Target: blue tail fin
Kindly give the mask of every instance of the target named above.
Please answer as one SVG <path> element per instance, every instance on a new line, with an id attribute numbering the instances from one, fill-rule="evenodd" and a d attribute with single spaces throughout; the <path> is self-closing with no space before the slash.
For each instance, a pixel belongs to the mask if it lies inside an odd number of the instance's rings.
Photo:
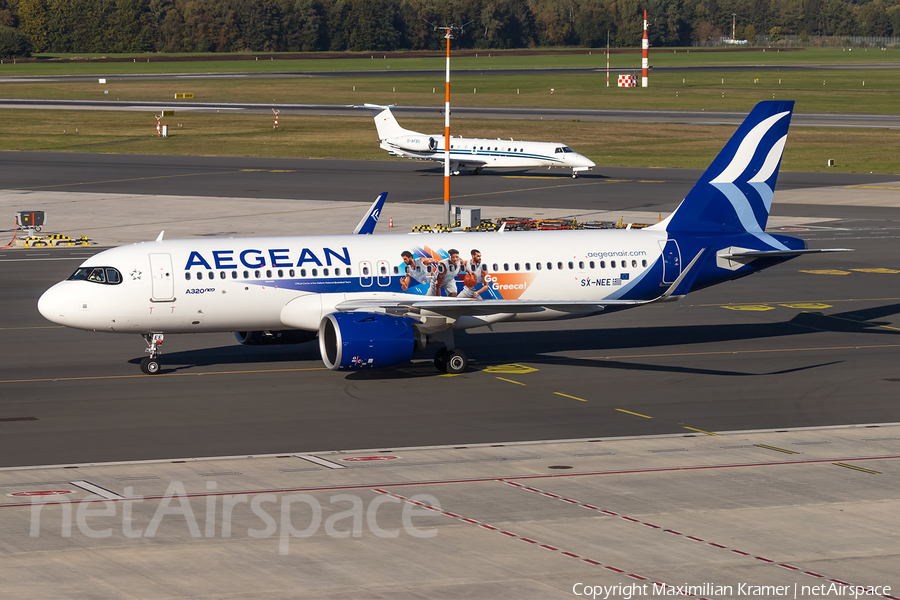
<path id="1" fill-rule="evenodd" d="M 676 210 L 661 226 L 670 231 L 719 232 L 761 232 L 765 230 L 794 103 L 793 101 L 765 101 L 758 103 Z"/>

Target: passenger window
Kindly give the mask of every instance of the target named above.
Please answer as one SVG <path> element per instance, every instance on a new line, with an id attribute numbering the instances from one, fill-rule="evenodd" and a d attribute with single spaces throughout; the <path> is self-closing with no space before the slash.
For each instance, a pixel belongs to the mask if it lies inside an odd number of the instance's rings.
<path id="1" fill-rule="evenodd" d="M 341 269 L 339 268 L 335 268 L 334 274 L 336 275 L 340 275 L 341 273 Z"/>
<path id="2" fill-rule="evenodd" d="M 584 263 L 585 262 L 581 261 L 579 263 L 579 269 L 584 269 Z"/>
<path id="3" fill-rule="evenodd" d="M 606 267 L 605 261 L 600 261 L 600 267 L 601 269 L 605 269 Z"/>
<path id="4" fill-rule="evenodd" d="M 519 271 L 520 269 L 520 267 L 519 263 L 515 263 L 514 265 L 514 269 L 515 271 Z"/>
<path id="5" fill-rule="evenodd" d="M 214 273 L 212 272 L 208 272 L 207 275 L 207 277 L 209 280 L 213 280 L 214 278 Z"/>
<path id="6" fill-rule="evenodd" d="M 529 265 L 531 264 L 526 262 L 525 265 L 525 269 L 526 271 L 530 271 L 531 266 Z"/>
<path id="7" fill-rule="evenodd" d="M 395 275 L 399 274 L 399 268 L 398 266 L 394 266 L 393 268 L 393 272 Z"/>
<path id="8" fill-rule="evenodd" d="M 492 271 L 496 272 L 500 269 L 498 269 L 498 264 L 496 263 L 495 262 L 492 266 Z"/>
<path id="9" fill-rule="evenodd" d="M 189 281 L 191 280 L 191 276 L 190 272 L 186 272 L 185 275 L 185 279 Z"/>
<path id="10" fill-rule="evenodd" d="M 568 263 L 568 267 L 571 271 L 574 267 L 574 265 L 572 261 L 569 261 Z"/>
<path id="11" fill-rule="evenodd" d="M 552 263 L 548 262 L 546 263 L 547 269 L 548 270 L 552 270 Z"/>
<path id="12" fill-rule="evenodd" d="M 647 262 L 645 258 L 643 261 L 642 259 L 642 266 L 645 267 L 647 266 Z"/>
<path id="13" fill-rule="evenodd" d="M 283 277 L 283 270 L 281 269 L 280 268 L 277 272 L 279 278 Z"/>
<path id="14" fill-rule="evenodd" d="M 231 275 L 232 279 L 237 279 L 238 273 L 237 275 L 237 271 L 231 271 Z"/>
<path id="15" fill-rule="evenodd" d="M 266 278 L 269 279 L 272 277 L 272 271 L 270 270 L 266 270 Z"/>
<path id="16" fill-rule="evenodd" d="M 368 276 L 369 274 L 369 269 L 366 265 L 366 267 L 363 267 L 363 274 L 364 276 Z"/>
<path id="17" fill-rule="evenodd" d="M 290 269 L 289 272 L 289 277 L 294 277 L 295 275 L 295 271 L 294 269 Z"/>
<path id="18" fill-rule="evenodd" d="M 318 275 L 318 273 L 317 269 L 313 268 L 311 271 L 311 275 L 314 277 Z"/>
<path id="19" fill-rule="evenodd" d="M 508 263 L 504 263 L 503 267 L 504 271 L 509 271 L 509 267 Z"/>
<path id="20" fill-rule="evenodd" d="M 637 262 L 636 260 L 632 260 L 632 267 L 635 268 L 637 267 Z"/>
<path id="21" fill-rule="evenodd" d="M 589 265 L 590 269 L 594 269 L 595 267 L 595 263 L 594 261 L 590 261 Z"/>
<path id="22" fill-rule="evenodd" d="M 535 264 L 535 266 L 537 270 L 541 270 L 542 266 L 542 264 L 538 262 L 538 263 Z"/>
<path id="23" fill-rule="evenodd" d="M 563 268 L 563 264 L 562 262 L 558 262 L 557 264 L 557 268 L 560 270 L 564 269 Z"/>
<path id="24" fill-rule="evenodd" d="M 352 275 L 352 271 L 350 267 L 346 268 L 346 274 L 347 276 L 351 276 Z"/>
<path id="25" fill-rule="evenodd" d="M 226 279 L 227 276 L 225 271 L 221 271 L 220 274 L 220 279 Z"/>
<path id="26" fill-rule="evenodd" d="M 261 271 L 257 270 L 254 272 L 255 278 L 259 279 L 260 277 L 260 272 Z"/>
<path id="27" fill-rule="evenodd" d="M 323 274 L 324 276 L 328 276 L 329 274 L 329 269 L 325 268 L 324 270 L 323 268 Z"/>
<path id="28" fill-rule="evenodd" d="M 382 265 L 380 268 L 380 271 L 382 275 L 386 275 L 387 274 L 387 270 L 386 266 Z"/>
<path id="29" fill-rule="evenodd" d="M 300 272 L 301 277 L 306 277 L 306 271 L 305 269 L 301 269 Z"/>
<path id="30" fill-rule="evenodd" d="M 197 278 L 198 280 L 202 280 L 203 278 L 203 276 L 202 272 L 198 272 L 197 274 Z"/>

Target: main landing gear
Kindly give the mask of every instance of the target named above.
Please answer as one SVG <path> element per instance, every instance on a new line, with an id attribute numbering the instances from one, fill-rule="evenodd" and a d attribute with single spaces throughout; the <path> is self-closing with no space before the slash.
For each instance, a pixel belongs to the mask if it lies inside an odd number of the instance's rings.
<path id="1" fill-rule="evenodd" d="M 163 342 L 164 338 L 163 334 L 146 334 L 142 336 L 147 343 L 149 347 L 144 351 L 150 355 L 141 360 L 140 367 L 143 373 L 150 375 L 158 373 L 161 367 L 158 358 L 161 353 L 159 347 Z"/>
<path id="2" fill-rule="evenodd" d="M 444 373 L 453 374 L 460 374 L 466 371 L 468 360 L 465 354 L 460 349 L 449 350 L 445 347 L 439 350 L 435 355 L 434 360 L 434 364 L 437 369 Z"/>

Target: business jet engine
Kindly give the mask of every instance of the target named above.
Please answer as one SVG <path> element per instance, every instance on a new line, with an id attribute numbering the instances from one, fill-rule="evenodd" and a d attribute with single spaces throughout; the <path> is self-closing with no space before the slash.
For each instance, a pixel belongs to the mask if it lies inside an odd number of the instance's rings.
<path id="1" fill-rule="evenodd" d="M 314 331 L 296 330 L 280 330 L 278 331 L 242 331 L 234 332 L 235 337 L 240 344 L 253 346 L 260 345 L 274 345 L 297 344 L 308 342 L 314 340 L 318 333 Z"/>
<path id="2" fill-rule="evenodd" d="M 408 362 L 414 353 L 423 349 L 426 343 L 424 334 L 416 330 L 414 319 L 398 317 L 377 313 L 353 312 L 328 313 L 322 320 L 319 329 L 319 345 L 323 362 L 330 370 L 356 370 L 366 368 L 389 368 Z"/>
<path id="3" fill-rule="evenodd" d="M 416 136 L 402 136 L 392 140 L 398 147 L 404 150 L 416 152 L 435 151 L 437 148 L 437 141 L 434 137 Z"/>

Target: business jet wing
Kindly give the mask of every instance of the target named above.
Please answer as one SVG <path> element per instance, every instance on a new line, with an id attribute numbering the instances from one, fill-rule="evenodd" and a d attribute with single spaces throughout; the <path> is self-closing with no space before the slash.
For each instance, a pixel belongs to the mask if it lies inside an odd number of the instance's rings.
<path id="1" fill-rule="evenodd" d="M 376 225 L 381 213 L 388 192 L 383 192 L 378 196 L 354 230 L 353 234 L 367 235 L 373 233 Z"/>

